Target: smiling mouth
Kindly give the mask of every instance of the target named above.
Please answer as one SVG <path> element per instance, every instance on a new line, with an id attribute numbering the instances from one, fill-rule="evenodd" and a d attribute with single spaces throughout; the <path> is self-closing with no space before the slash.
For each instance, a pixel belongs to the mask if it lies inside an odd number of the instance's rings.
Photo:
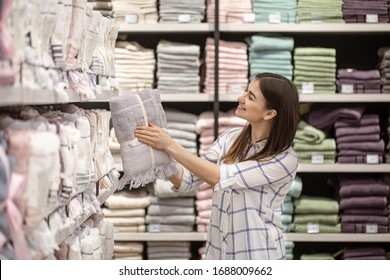
<path id="1" fill-rule="evenodd" d="M 245 108 L 239 105 L 238 108 L 238 109 L 243 110 L 245 110 Z"/>

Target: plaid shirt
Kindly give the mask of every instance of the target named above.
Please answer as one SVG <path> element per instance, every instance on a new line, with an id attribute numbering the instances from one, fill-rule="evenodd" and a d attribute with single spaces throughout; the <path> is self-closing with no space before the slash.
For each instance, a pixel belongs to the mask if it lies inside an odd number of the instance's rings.
<path id="1" fill-rule="evenodd" d="M 230 164 L 225 164 L 220 161 L 243 128 L 234 128 L 221 135 L 203 157 L 208 160 L 220 165 L 220 181 L 214 188 L 212 199 L 212 213 L 207 235 L 206 250 L 206 259 L 239 259 L 243 260 L 258 259 L 270 260 L 277 259 L 285 259 L 285 251 L 281 219 L 283 201 L 295 177 L 298 165 L 298 160 L 294 151 L 291 147 L 267 161 L 261 162 L 252 160 Z M 185 169 L 182 183 L 178 191 L 187 191 L 199 185 L 202 181 Z M 264 140 L 251 146 L 247 156 L 252 155 L 260 151 L 265 144 Z"/>

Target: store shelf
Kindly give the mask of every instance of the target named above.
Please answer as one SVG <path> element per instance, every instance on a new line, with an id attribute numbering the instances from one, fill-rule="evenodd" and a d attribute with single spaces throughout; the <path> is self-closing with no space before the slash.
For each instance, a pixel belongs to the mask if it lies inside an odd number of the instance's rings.
<path id="1" fill-rule="evenodd" d="M 390 234 L 351 234 L 347 233 L 333 234 L 320 233 L 316 234 L 300 233 L 284 233 L 284 239 L 296 242 L 390 242 Z M 114 240 L 117 241 L 206 241 L 206 233 L 191 232 L 175 233 L 152 233 L 147 232 L 143 233 L 114 233 Z"/>
<path id="2" fill-rule="evenodd" d="M 335 33 L 340 33 L 344 34 L 353 33 L 365 33 L 369 34 L 382 33 L 390 32 L 390 24 L 382 23 L 377 23 L 373 24 L 367 23 L 355 23 L 357 24 L 350 23 L 346 24 L 346 23 L 339 24 L 335 23 L 302 23 L 290 24 L 286 23 L 274 24 L 267 23 L 261 24 L 246 24 L 220 24 L 220 32 L 237 32 L 241 33 L 256 32 L 264 32 L 271 33 L 269 32 L 288 33 L 322 33 L 326 34 Z"/>
<path id="3" fill-rule="evenodd" d="M 372 234 L 342 233 L 339 234 L 335 233 L 320 233 L 316 234 L 302 233 L 284 233 L 284 239 L 296 242 L 390 242 L 390 233 L 384 234 Z"/>
<path id="4" fill-rule="evenodd" d="M 298 172 L 305 173 L 390 173 L 390 164 L 346 164 L 337 163 L 333 164 L 298 164 Z"/>
<path id="5" fill-rule="evenodd" d="M 208 33 L 214 31 L 214 24 L 202 23 L 166 23 L 144 24 L 132 24 L 122 23 L 119 28 L 119 33 L 178 33 Z"/>

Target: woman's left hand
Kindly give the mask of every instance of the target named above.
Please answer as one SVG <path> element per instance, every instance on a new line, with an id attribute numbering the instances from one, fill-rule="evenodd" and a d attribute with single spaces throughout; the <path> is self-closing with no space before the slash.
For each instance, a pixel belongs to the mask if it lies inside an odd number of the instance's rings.
<path id="1" fill-rule="evenodd" d="M 153 124 L 149 123 L 149 126 L 138 126 L 135 131 L 135 137 L 137 137 L 139 141 L 152 147 L 156 149 L 164 150 L 170 145 L 174 144 L 175 142 L 167 132 L 163 129 Z"/>

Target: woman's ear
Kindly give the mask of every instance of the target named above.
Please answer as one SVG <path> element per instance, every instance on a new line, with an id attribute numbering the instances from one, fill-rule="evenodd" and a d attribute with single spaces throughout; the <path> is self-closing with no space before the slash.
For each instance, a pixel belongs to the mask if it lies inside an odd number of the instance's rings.
<path id="1" fill-rule="evenodd" d="M 269 120 L 273 118 L 277 115 L 277 111 L 273 109 L 269 110 L 268 110 L 265 115 L 264 118 L 265 120 Z"/>

